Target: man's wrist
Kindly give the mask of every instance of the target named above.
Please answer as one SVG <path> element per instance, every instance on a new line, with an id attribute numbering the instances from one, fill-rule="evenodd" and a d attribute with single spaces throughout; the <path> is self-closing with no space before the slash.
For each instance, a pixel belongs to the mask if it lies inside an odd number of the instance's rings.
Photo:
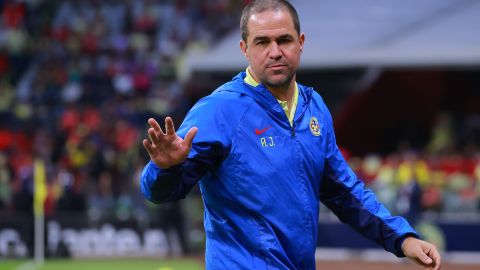
<path id="1" fill-rule="evenodd" d="M 411 238 L 415 239 L 419 239 L 419 236 L 417 234 L 413 233 L 406 233 L 406 234 L 402 236 L 402 237 L 398 239 L 397 243 L 397 247 L 402 253 L 404 258 L 406 255 L 404 253 L 404 244 L 407 239 Z"/>

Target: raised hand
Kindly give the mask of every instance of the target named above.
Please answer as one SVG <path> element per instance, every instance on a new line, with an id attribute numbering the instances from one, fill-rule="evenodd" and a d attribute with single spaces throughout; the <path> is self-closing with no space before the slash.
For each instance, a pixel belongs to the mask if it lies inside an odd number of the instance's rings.
<path id="1" fill-rule="evenodd" d="M 165 126 L 166 132 L 164 133 L 157 121 L 152 118 L 148 119 L 148 123 L 150 126 L 148 133 L 149 140 L 144 138 L 143 144 L 153 162 L 160 168 L 165 169 L 181 163 L 186 159 L 192 146 L 192 142 L 198 130 L 196 127 L 192 127 L 187 133 L 184 140 L 175 133 L 173 121 L 170 117 L 165 117 Z"/>
<path id="2" fill-rule="evenodd" d="M 402 245 L 402 249 L 405 255 L 406 256 L 418 264 L 422 266 L 426 269 L 436 270 L 440 269 L 441 263 L 441 257 L 439 253 L 434 245 L 424 241 L 417 239 L 413 237 L 409 237 L 404 240 Z"/>

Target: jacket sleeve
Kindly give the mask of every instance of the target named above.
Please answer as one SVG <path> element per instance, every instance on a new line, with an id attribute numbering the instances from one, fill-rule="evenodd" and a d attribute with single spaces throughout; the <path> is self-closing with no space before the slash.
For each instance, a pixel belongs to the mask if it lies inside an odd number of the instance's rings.
<path id="1" fill-rule="evenodd" d="M 404 257 L 401 247 L 404 239 L 409 236 L 413 236 L 419 238 L 417 234 L 404 218 L 399 216 L 392 216 L 390 212 L 377 200 L 374 194 L 371 190 L 365 188 L 364 184 L 355 174 L 344 159 L 336 144 L 331 117 L 328 112 L 328 118 L 325 122 L 328 142 L 324 176 L 320 188 L 320 200 L 339 217 L 341 221 L 347 224 L 366 237 L 383 246 L 385 250 L 389 251 L 399 257 Z"/>
<path id="2" fill-rule="evenodd" d="M 198 131 L 193 141 L 191 150 L 186 160 L 180 164 L 167 169 L 160 169 L 152 160 L 145 166 L 141 175 L 141 190 L 145 198 L 155 203 L 167 202 L 184 198 L 187 194 L 200 179 L 216 167 L 229 153 L 228 125 L 228 121 L 224 118 L 225 114 L 222 113 L 215 99 L 208 97 L 201 100 L 190 110 L 181 126 L 177 131 L 178 135 L 183 138 L 191 127 L 197 127 Z"/>

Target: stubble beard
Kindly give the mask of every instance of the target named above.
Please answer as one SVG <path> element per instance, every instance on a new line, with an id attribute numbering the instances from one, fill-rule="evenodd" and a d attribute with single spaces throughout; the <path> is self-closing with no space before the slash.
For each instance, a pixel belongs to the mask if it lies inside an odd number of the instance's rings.
<path id="1" fill-rule="evenodd" d="M 274 81 L 271 79 L 267 77 L 266 77 L 264 82 L 261 82 L 268 88 L 270 88 L 287 90 L 294 77 L 294 73 L 292 72 L 288 72 L 290 73 L 286 74 L 284 79 L 282 79 Z"/>

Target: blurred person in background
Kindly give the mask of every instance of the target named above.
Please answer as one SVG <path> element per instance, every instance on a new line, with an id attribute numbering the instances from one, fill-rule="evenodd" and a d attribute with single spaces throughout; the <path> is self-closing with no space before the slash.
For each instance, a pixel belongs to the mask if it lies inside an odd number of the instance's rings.
<path id="1" fill-rule="evenodd" d="M 148 139 L 142 140 L 151 160 L 145 167 L 141 177 L 141 187 L 146 199 L 158 203 L 182 199 L 198 181 L 205 205 L 206 269 L 315 269 L 315 253 L 318 223 L 319 200 L 329 207 L 341 220 L 399 257 L 406 256 L 428 269 L 439 269 L 441 258 L 435 246 L 419 239 L 417 234 L 404 218 L 392 215 L 363 184 L 348 166 L 336 144 L 331 116 L 321 97 L 315 91 L 296 82 L 296 74 L 306 35 L 301 33 L 297 12 L 291 4 L 282 0 L 252 1 L 244 8 L 240 22 L 242 35 L 240 47 L 249 63 L 247 69 L 200 101 L 191 109 L 176 134 L 171 117 L 165 118 L 165 132 L 154 118 L 149 119 Z"/>

